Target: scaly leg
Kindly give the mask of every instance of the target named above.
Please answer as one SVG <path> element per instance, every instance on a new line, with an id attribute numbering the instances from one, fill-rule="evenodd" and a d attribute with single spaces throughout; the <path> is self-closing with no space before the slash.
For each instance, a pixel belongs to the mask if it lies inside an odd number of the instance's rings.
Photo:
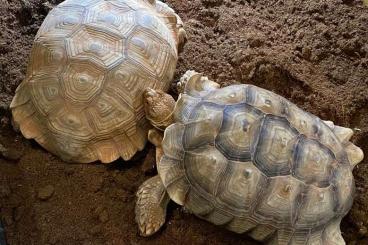
<path id="1" fill-rule="evenodd" d="M 170 199 L 162 182 L 158 175 L 151 178 L 144 182 L 140 187 L 137 193 L 137 200 L 135 209 L 136 221 L 139 227 L 140 234 L 143 236 L 150 236 L 157 232 L 162 226 L 165 222 L 166 216 L 166 210 L 168 203 Z"/>

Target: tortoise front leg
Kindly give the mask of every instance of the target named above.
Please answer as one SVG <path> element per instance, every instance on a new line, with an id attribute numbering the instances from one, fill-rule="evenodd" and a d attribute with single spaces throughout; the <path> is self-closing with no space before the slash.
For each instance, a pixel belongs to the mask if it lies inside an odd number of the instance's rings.
<path id="1" fill-rule="evenodd" d="M 158 175 L 151 178 L 144 182 L 140 187 L 137 193 L 137 200 L 135 208 L 135 219 L 138 225 L 141 236 L 150 236 L 157 232 L 162 226 L 165 222 L 166 218 L 166 211 L 168 203 L 170 199 L 162 182 Z"/>
<path id="2" fill-rule="evenodd" d="M 204 76 L 200 73 L 197 72 L 193 70 L 188 70 L 181 78 L 179 82 L 177 84 L 177 89 L 179 93 L 187 93 L 191 95 L 197 96 L 198 95 L 202 92 L 208 92 L 220 88 L 219 84 L 210 80 L 209 79 L 209 78 Z"/>
<path id="3" fill-rule="evenodd" d="M 156 146 L 156 165 L 158 164 L 163 154 L 162 144 L 163 136 L 163 132 L 162 132 L 157 129 L 150 129 L 148 133 L 148 139 L 152 144 Z"/>

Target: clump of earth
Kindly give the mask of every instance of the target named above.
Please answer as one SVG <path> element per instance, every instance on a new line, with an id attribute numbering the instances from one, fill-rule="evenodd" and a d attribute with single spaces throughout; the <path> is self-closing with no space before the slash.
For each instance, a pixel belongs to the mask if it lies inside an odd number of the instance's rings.
<path id="1" fill-rule="evenodd" d="M 335 124 L 355 129 L 354 143 L 368 153 L 368 7 L 358 0 L 295 0 L 273 1 L 233 0 L 194 0 L 188 1 L 166 0 L 184 20 L 189 39 L 180 58 L 171 93 L 176 96 L 175 83 L 186 70 L 193 69 L 203 73 L 223 86 L 239 83 L 249 83 L 271 90 L 285 97 L 304 109 L 326 120 L 332 120 Z M 184 244 L 259 244 L 243 235 L 234 234 L 194 217 L 175 204 L 169 206 L 168 221 L 161 232 L 150 238 L 140 238 L 134 218 L 135 192 L 141 183 L 154 174 L 154 148 L 150 144 L 130 162 L 119 160 L 110 165 L 94 164 L 74 164 L 66 163 L 42 149 L 36 142 L 26 140 L 12 129 L 9 105 L 17 87 L 24 78 L 33 38 L 51 7 L 62 1 L 26 0 L 19 1 L 3 0 L 0 7 L 0 185 L 0 217 L 5 226 L 8 244 L 111 244 L 169 244 L 177 242 Z M 344 219 L 341 227 L 343 235 L 348 244 L 368 244 L 368 157 L 355 168 L 356 196 L 352 210 Z"/>

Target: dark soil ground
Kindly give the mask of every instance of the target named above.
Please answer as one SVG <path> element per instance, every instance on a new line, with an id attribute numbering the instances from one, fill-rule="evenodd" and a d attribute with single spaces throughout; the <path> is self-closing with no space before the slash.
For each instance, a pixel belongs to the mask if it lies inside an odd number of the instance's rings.
<path id="1" fill-rule="evenodd" d="M 260 0 L 167 0 L 169 4 L 183 17 L 190 38 L 180 58 L 175 82 L 188 69 L 196 69 L 223 85 L 238 83 L 250 83 L 279 93 L 305 109 L 325 119 L 333 120 L 336 124 L 357 129 L 353 141 L 368 154 L 368 9 L 362 1 L 346 0 L 280 0 L 276 1 Z M 34 142 L 25 140 L 11 129 L 8 107 L 17 86 L 24 77 L 26 66 L 34 36 L 49 10 L 47 0 L 0 0 L 0 26 L 1 30 L 0 49 L 0 143 L 22 156 L 19 161 L 0 159 L 0 217 L 4 221 L 9 244 L 84 244 L 257 244 L 243 235 L 237 235 L 193 217 L 174 204 L 170 206 L 167 223 L 162 232 L 149 239 L 139 237 L 134 219 L 135 192 L 140 184 L 154 172 L 144 174 L 142 167 L 144 162 L 153 162 L 154 156 L 153 146 L 149 146 L 132 161 L 128 162 L 119 161 L 107 166 L 101 164 L 83 165 L 65 163 L 45 151 Z M 342 233 L 348 244 L 368 244 L 368 157 L 354 169 L 357 190 L 354 206 L 343 222 Z M 55 4 L 61 0 L 53 0 L 48 3 Z"/>

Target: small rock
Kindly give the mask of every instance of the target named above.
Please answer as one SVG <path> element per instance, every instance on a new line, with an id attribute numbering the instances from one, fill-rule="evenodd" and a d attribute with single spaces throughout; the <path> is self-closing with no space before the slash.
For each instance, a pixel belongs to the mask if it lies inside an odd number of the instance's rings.
<path id="1" fill-rule="evenodd" d="M 0 198 L 2 199 L 10 196 L 11 192 L 11 190 L 9 186 L 5 184 L 1 184 L 0 187 Z"/>
<path id="2" fill-rule="evenodd" d="M 99 225 L 97 225 L 93 227 L 89 230 L 90 235 L 91 234 L 92 235 L 96 235 L 102 232 L 101 226 Z"/>
<path id="3" fill-rule="evenodd" d="M 4 147 L 1 143 L 0 145 L 0 156 L 8 160 L 14 161 L 18 161 L 21 157 L 22 155 L 23 154 L 15 149 L 11 149 Z"/>
<path id="4" fill-rule="evenodd" d="M 19 221 L 23 216 L 25 212 L 25 208 L 24 206 L 21 206 L 17 207 L 14 211 L 14 215 L 13 213 L 14 219 L 15 221 Z"/>
<path id="5" fill-rule="evenodd" d="M 42 200 L 47 200 L 53 196 L 54 192 L 55 191 L 54 186 L 50 185 L 48 185 L 44 187 L 40 189 L 39 188 L 38 194 L 38 198 Z"/>
<path id="6" fill-rule="evenodd" d="M 10 123 L 10 121 L 8 117 L 4 116 L 0 119 L 0 123 L 1 127 L 5 127 L 9 125 Z"/>
<path id="7" fill-rule="evenodd" d="M 367 237 L 368 235 L 368 231 L 367 227 L 363 226 L 362 225 L 359 229 L 359 231 L 358 231 L 360 236 L 365 237 Z"/>
<path id="8" fill-rule="evenodd" d="M 101 223 L 106 223 L 109 219 L 109 215 L 107 211 L 108 210 L 103 210 L 99 215 L 99 217 L 98 217 Z"/>

